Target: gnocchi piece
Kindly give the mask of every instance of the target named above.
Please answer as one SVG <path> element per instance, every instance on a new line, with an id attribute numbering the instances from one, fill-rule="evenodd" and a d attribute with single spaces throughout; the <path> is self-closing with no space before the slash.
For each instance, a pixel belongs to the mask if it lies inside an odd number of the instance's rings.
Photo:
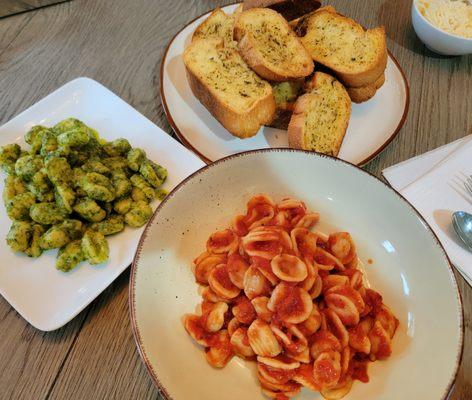
<path id="1" fill-rule="evenodd" d="M 27 186 L 28 190 L 31 192 L 41 200 L 42 200 L 42 196 L 51 191 L 51 187 L 50 182 L 44 169 L 41 169 L 33 175 L 30 181 Z"/>
<path id="2" fill-rule="evenodd" d="M 62 145 L 58 145 L 56 149 L 56 150 L 49 152 L 50 153 L 46 156 L 49 157 L 67 157 L 69 156 L 71 152 L 71 148 L 68 146 Z"/>
<path id="3" fill-rule="evenodd" d="M 102 220 L 106 217 L 106 211 L 101 208 L 94 200 L 87 198 L 82 198 L 77 200 L 73 208 L 73 210 L 77 213 L 83 218 L 91 222 L 98 222 Z"/>
<path id="4" fill-rule="evenodd" d="M 47 250 L 56 248 L 60 248 L 69 243 L 71 240 L 67 232 L 58 225 L 50 227 L 41 237 L 39 244 L 42 249 Z"/>
<path id="5" fill-rule="evenodd" d="M 100 160 L 96 159 L 89 159 L 81 167 L 83 171 L 88 172 L 95 172 L 104 175 L 108 175 L 112 172 L 110 168 L 103 164 Z"/>
<path id="6" fill-rule="evenodd" d="M 92 158 L 99 158 L 101 159 L 104 155 L 101 145 L 98 139 L 98 133 L 92 129 L 88 127 L 90 136 L 89 142 L 85 145 L 81 147 L 81 150 L 86 154 L 87 158 L 87 159 Z"/>
<path id="7" fill-rule="evenodd" d="M 21 153 L 21 149 L 19 145 L 15 143 L 16 144 L 10 144 L 0 147 L 0 167 L 8 174 L 13 174 L 15 169 L 15 164 Z"/>
<path id="8" fill-rule="evenodd" d="M 32 193 L 26 192 L 17 195 L 12 198 L 7 202 L 6 207 L 7 214 L 10 219 L 18 221 L 30 219 L 30 211 L 32 207 L 36 201 L 35 197 Z"/>
<path id="9" fill-rule="evenodd" d="M 42 249 L 40 246 L 40 240 L 41 236 L 44 232 L 44 230 L 43 226 L 38 224 L 34 224 L 32 228 L 32 233 L 30 243 L 28 249 L 26 249 L 25 253 L 30 257 L 35 258 L 39 257 L 42 253 Z"/>
<path id="10" fill-rule="evenodd" d="M 49 131 L 44 131 L 41 138 L 41 144 L 40 155 L 43 156 L 47 156 L 57 150 L 58 146 L 57 138 L 56 136 L 52 131 L 48 130 Z"/>
<path id="11" fill-rule="evenodd" d="M 27 250 L 29 245 L 33 230 L 31 225 L 29 222 L 21 221 L 15 221 L 12 225 L 8 233 L 6 238 L 7 244 L 13 251 L 18 252 L 23 252 Z"/>
<path id="12" fill-rule="evenodd" d="M 91 230 L 87 230 L 82 239 L 81 246 L 82 244 L 82 250 L 86 259 L 93 265 L 99 264 L 104 262 L 108 259 L 109 253 L 109 249 L 108 244 L 103 234 L 97 231 Z"/>
<path id="13" fill-rule="evenodd" d="M 74 190 L 69 187 L 65 185 L 57 185 L 56 187 L 55 194 L 56 204 L 61 208 L 65 209 L 69 214 L 73 212 L 73 207 L 76 197 Z"/>
<path id="14" fill-rule="evenodd" d="M 167 179 L 168 173 L 167 169 L 160 165 L 148 159 L 148 161 L 151 165 L 159 179 L 163 182 Z"/>
<path id="15" fill-rule="evenodd" d="M 155 194 L 155 196 L 157 199 L 162 201 L 168 194 L 168 191 L 164 189 L 156 189 Z"/>
<path id="16" fill-rule="evenodd" d="M 55 125 L 52 129 L 57 135 L 79 128 L 88 128 L 83 122 L 75 118 L 68 118 L 61 121 Z"/>
<path id="17" fill-rule="evenodd" d="M 54 193 L 53 191 L 48 191 L 50 192 L 42 193 L 37 195 L 37 200 L 38 198 L 39 202 L 45 202 L 47 203 L 54 202 L 55 198 Z"/>
<path id="18" fill-rule="evenodd" d="M 74 219 L 67 219 L 57 226 L 59 227 L 65 231 L 69 235 L 72 240 L 80 239 L 82 237 L 85 230 L 85 226 L 80 220 Z"/>
<path id="19" fill-rule="evenodd" d="M 136 202 L 139 201 L 143 201 L 148 202 L 149 200 L 144 192 L 144 191 L 139 188 L 135 187 L 133 187 L 131 192 L 131 196 L 132 200 Z"/>
<path id="20" fill-rule="evenodd" d="M 32 155 L 27 155 L 19 158 L 18 159 L 15 164 L 15 172 L 17 176 L 26 181 L 30 181 L 35 174 L 42 169 L 44 165 L 42 160 L 40 157 Z"/>
<path id="21" fill-rule="evenodd" d="M 45 166 L 47 175 L 50 181 L 55 185 L 61 184 L 65 184 L 69 183 L 72 177 L 72 170 L 66 158 L 62 157 L 51 157 L 46 161 Z"/>
<path id="22" fill-rule="evenodd" d="M 49 131 L 49 129 L 45 127 L 40 125 L 35 125 L 37 126 L 34 126 L 27 132 L 25 136 L 25 140 L 30 146 L 30 153 L 35 154 L 39 153 L 40 150 L 42 145 L 42 138 L 45 133 L 45 131 Z"/>
<path id="23" fill-rule="evenodd" d="M 74 189 L 80 188 L 81 186 L 82 179 L 85 177 L 86 173 L 82 168 L 79 168 L 77 167 L 72 170 L 72 185 Z"/>
<path id="24" fill-rule="evenodd" d="M 157 188 L 162 185 L 167 175 L 167 171 L 163 168 L 159 166 L 148 161 L 145 161 L 141 163 L 139 170 L 140 173 L 145 179 L 149 184 L 155 188 Z"/>
<path id="25" fill-rule="evenodd" d="M 32 205 L 30 209 L 30 217 L 36 222 L 45 225 L 54 225 L 59 223 L 63 221 L 66 217 L 66 213 L 64 209 L 60 208 L 54 203 L 37 203 Z"/>
<path id="26" fill-rule="evenodd" d="M 124 156 L 131 150 L 131 146 L 127 139 L 122 138 L 118 138 L 120 139 L 117 139 L 112 142 L 108 142 L 104 144 L 103 148 L 106 154 L 110 156 L 111 157 L 120 156 Z"/>
<path id="27" fill-rule="evenodd" d="M 102 159 L 103 164 L 107 166 L 110 170 L 114 171 L 115 170 L 124 170 L 124 171 L 128 169 L 128 163 L 126 158 L 122 157 L 110 157 Z"/>
<path id="28" fill-rule="evenodd" d="M 126 198 L 119 199 L 115 201 L 113 207 L 115 212 L 122 215 L 126 214 L 131 208 L 133 201 L 130 197 L 124 197 Z"/>
<path id="29" fill-rule="evenodd" d="M 112 201 L 116 198 L 114 186 L 106 176 L 93 172 L 86 174 L 82 179 L 81 185 L 82 189 L 86 192 L 89 197 L 93 199 L 108 202 Z"/>
<path id="30" fill-rule="evenodd" d="M 150 206 L 144 201 L 139 201 L 132 203 L 130 210 L 125 214 L 125 223 L 133 227 L 140 227 L 144 225 L 149 219 L 152 215 L 152 210 Z"/>
<path id="31" fill-rule="evenodd" d="M 13 175 L 8 175 L 4 181 L 3 200 L 6 206 L 8 201 L 14 197 L 19 194 L 25 193 L 26 188 L 23 182 L 17 177 Z"/>
<path id="32" fill-rule="evenodd" d="M 89 142 L 90 138 L 87 127 L 83 126 L 84 127 L 79 127 L 62 133 L 57 136 L 58 144 L 61 146 L 67 146 L 72 147 L 83 146 Z"/>
<path id="33" fill-rule="evenodd" d="M 154 190 L 141 175 L 137 174 L 133 174 L 130 179 L 131 183 L 134 187 L 139 189 L 141 190 L 148 201 L 154 199 L 155 194 Z M 141 193 L 138 191 L 134 191 L 136 192 L 135 196 L 139 196 Z M 141 198 L 140 198 L 139 200 L 145 200 Z M 138 199 L 134 200 L 138 202 Z"/>
<path id="34" fill-rule="evenodd" d="M 120 198 L 125 196 L 129 194 L 132 190 L 132 186 L 130 181 L 123 170 L 116 170 L 112 172 L 112 182 L 114 186 L 115 190 L 116 197 Z"/>
<path id="35" fill-rule="evenodd" d="M 39 244 L 41 248 L 45 250 L 64 247 L 63 246 L 74 240 L 80 239 L 83 235 L 84 229 L 84 225 L 81 221 L 73 219 L 68 219 L 59 224 L 53 226 L 46 231 L 41 237 Z"/>
<path id="36" fill-rule="evenodd" d="M 121 215 L 112 215 L 100 222 L 94 223 L 89 226 L 90 229 L 95 230 L 101 233 L 106 236 L 121 232 L 124 228 L 124 217 Z"/>
<path id="37" fill-rule="evenodd" d="M 76 240 L 69 243 L 63 247 L 59 250 L 56 262 L 56 268 L 61 271 L 66 272 L 71 270 L 76 267 L 79 263 L 85 260 L 84 254 L 82 250 L 82 244 L 81 240 Z"/>
<path id="38" fill-rule="evenodd" d="M 137 148 L 133 148 L 135 149 L 130 150 L 127 155 L 128 166 L 131 170 L 136 171 L 138 171 L 140 167 L 142 162 L 146 161 L 146 154 L 143 149 Z"/>

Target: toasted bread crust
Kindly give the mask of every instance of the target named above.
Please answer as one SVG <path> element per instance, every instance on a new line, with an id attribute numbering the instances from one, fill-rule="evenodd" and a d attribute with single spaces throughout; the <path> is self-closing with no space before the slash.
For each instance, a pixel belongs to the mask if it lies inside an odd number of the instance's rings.
<path id="1" fill-rule="evenodd" d="M 270 85 L 266 95 L 256 100 L 249 109 L 245 110 L 236 109 L 228 105 L 219 97 L 217 92 L 204 83 L 186 62 L 185 64 L 189 84 L 193 93 L 197 98 L 220 123 L 232 134 L 237 137 L 244 139 L 255 135 L 259 130 L 262 125 L 269 124 L 273 119 L 275 112 L 275 100 Z M 184 52 L 184 62 L 186 59 Z"/>
<path id="2" fill-rule="evenodd" d="M 315 100 L 317 96 L 324 96 L 316 93 L 316 89 L 327 82 L 331 84 L 336 84 L 336 80 L 325 73 L 317 72 L 308 86 L 311 91 L 299 97 L 296 102 L 295 106 L 288 128 L 289 147 L 298 149 L 311 150 L 307 140 L 306 123 L 311 102 Z M 342 103 L 346 104 L 347 112 L 339 115 L 339 130 L 335 132 L 336 136 L 332 148 L 328 154 L 337 156 L 347 129 L 349 122 L 351 110 L 351 101 L 346 91 L 338 81 L 338 93 L 340 97 L 338 103 L 341 107 Z M 324 110 L 319 110 L 321 114 Z"/>
<path id="3" fill-rule="evenodd" d="M 310 29 L 310 24 L 313 18 L 323 18 L 324 14 L 336 15 L 339 23 L 359 29 L 365 30 L 358 23 L 351 19 L 336 13 L 335 9 L 331 6 L 323 7 L 301 19 L 295 28 L 296 33 L 302 37 L 302 41 L 312 57 L 317 62 L 324 65 L 332 70 L 345 86 L 350 87 L 362 87 L 373 83 L 380 77 L 386 68 L 387 60 L 387 50 L 385 34 L 385 30 L 383 26 L 372 29 L 366 31 L 370 37 L 377 37 L 379 44 L 376 54 L 376 58 L 367 66 L 361 72 L 357 71 L 353 72 L 351 68 L 347 65 L 341 65 L 333 62 L 328 57 L 322 57 L 311 49 L 309 43 L 308 39 L 304 39 Z"/>
<path id="4" fill-rule="evenodd" d="M 338 72 L 337 75 L 340 80 L 347 86 L 352 87 L 360 87 L 365 86 L 374 82 L 378 80 L 384 72 L 386 68 L 388 56 L 386 43 L 385 36 L 385 30 L 383 26 L 370 30 L 371 32 L 375 32 L 382 37 L 382 46 L 379 50 L 377 61 L 367 70 L 360 74 L 354 74 L 347 72 Z"/>
<path id="5" fill-rule="evenodd" d="M 367 101 L 373 97 L 376 93 L 379 88 L 384 84 L 385 80 L 385 74 L 383 73 L 376 81 L 371 84 L 362 87 L 356 88 L 346 88 L 349 95 L 352 101 L 356 103 L 361 103 Z"/>
<path id="6" fill-rule="evenodd" d="M 298 98 L 287 129 L 288 139 L 290 148 L 298 149 L 307 150 L 307 146 L 305 144 L 305 122 L 306 116 L 305 111 L 310 103 L 312 96 L 310 93 L 306 93 Z"/>
<path id="7" fill-rule="evenodd" d="M 243 12 L 237 16 L 234 27 L 234 37 L 238 42 L 238 49 L 241 55 L 246 62 L 258 75 L 267 80 L 281 82 L 305 77 L 311 74 L 314 68 L 314 64 L 309 55 L 298 38 L 293 32 L 289 24 L 281 15 L 274 11 L 267 9 L 256 8 Z M 261 52 L 259 47 L 261 45 L 251 32 L 246 30 L 243 24 L 243 18 L 251 18 L 251 14 L 259 13 L 264 12 L 273 21 L 283 26 L 291 37 L 294 44 L 299 47 L 299 54 L 304 57 L 303 63 L 296 66 L 296 70 L 291 70 L 284 69 L 267 60 Z"/>
<path id="8" fill-rule="evenodd" d="M 235 45 L 232 39 L 231 25 L 235 24 L 234 23 L 234 16 L 228 15 L 220 8 L 218 7 L 197 27 L 192 36 L 192 43 L 196 40 L 212 38 L 219 38 L 223 39 L 226 45 Z M 215 27 L 218 27 L 217 31 L 216 32 Z M 210 31 L 213 26 L 214 30 Z"/>

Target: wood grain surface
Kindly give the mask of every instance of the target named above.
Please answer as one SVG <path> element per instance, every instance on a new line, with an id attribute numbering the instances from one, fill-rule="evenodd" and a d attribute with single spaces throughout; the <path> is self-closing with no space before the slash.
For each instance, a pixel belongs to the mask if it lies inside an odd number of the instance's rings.
<path id="1" fill-rule="evenodd" d="M 14 14 L 33 10 L 37 8 L 53 5 L 58 3 L 62 1 L 70 1 L 68 0 L 0 0 L 0 17 L 5 17 Z"/>
<path id="2" fill-rule="evenodd" d="M 87 76 L 101 82 L 166 131 L 171 133 L 159 97 L 159 68 L 167 43 L 182 26 L 198 15 L 226 2 L 207 0 L 76 0 L 0 19 L 0 124 L 4 123 L 58 87 L 79 76 Z M 0 297 L 0 399 L 160 399 L 139 358 L 132 335 L 128 313 L 128 283 L 129 271 L 123 274 L 83 312 L 63 328 L 51 333 L 41 333 L 30 326 Z M 404 126 L 399 135 L 381 155 L 367 165 L 366 169 L 378 176 L 384 168 L 464 136 L 472 131 L 472 57 L 440 57 L 426 50 L 414 34 L 410 19 L 411 0 L 332 0 L 332 4 L 342 13 L 353 17 L 365 26 L 385 25 L 390 49 L 402 66 L 410 83 L 411 93 L 410 110 Z M 472 398 L 472 290 L 457 273 L 465 311 L 465 349 L 461 367 L 451 399 L 464 400 Z"/>

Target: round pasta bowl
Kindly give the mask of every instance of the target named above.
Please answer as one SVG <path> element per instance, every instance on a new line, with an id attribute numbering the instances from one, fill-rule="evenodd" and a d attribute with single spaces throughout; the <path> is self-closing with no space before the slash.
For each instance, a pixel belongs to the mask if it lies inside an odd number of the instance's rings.
<path id="1" fill-rule="evenodd" d="M 220 160 L 194 173 L 173 190 L 156 211 L 141 239 L 132 267 L 130 291 L 130 313 L 137 347 L 153 381 L 166 399 L 259 400 L 267 398 L 260 390 L 255 362 L 233 357 L 223 369 L 214 368 L 207 363 L 203 347 L 195 343 L 183 327 L 183 315 L 197 312 L 202 292 L 195 281 L 193 260 L 205 251 L 210 234 L 230 227 L 236 215 L 245 214 L 247 201 L 257 194 L 264 193 L 280 206 L 282 199 L 300 199 L 310 211 L 319 213 L 320 219 L 313 228 L 319 235 L 342 231 L 349 232 L 356 245 L 359 266 L 367 280 L 363 285 L 369 285 L 383 296 L 383 301 L 400 322 L 391 341 L 392 354 L 389 358 L 368 364 L 369 383 L 355 381 L 345 399 L 446 399 L 454 381 L 460 361 L 463 343 L 463 321 L 461 300 L 449 261 L 441 245 L 422 217 L 397 193 L 381 181 L 349 163 L 323 155 L 287 149 L 266 149 L 237 154 Z M 293 399 L 322 399 L 322 394 L 303 388 Z M 302 274 L 303 267 L 297 264 L 292 277 Z M 225 239 L 209 241 L 210 246 L 225 244 Z"/>

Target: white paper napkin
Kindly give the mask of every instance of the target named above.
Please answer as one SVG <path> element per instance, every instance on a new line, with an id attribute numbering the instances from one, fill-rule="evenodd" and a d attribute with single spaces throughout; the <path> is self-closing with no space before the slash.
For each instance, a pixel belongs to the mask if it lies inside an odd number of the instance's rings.
<path id="1" fill-rule="evenodd" d="M 472 195 L 467 192 L 463 184 L 467 176 L 472 175 L 472 134 L 447 145 L 384 170 L 383 174 L 390 184 L 412 203 L 427 221 L 435 232 L 446 250 L 452 262 L 472 287 L 472 253 L 466 250 L 462 243 L 455 233 L 452 226 L 451 217 L 454 211 L 462 210 L 472 213 Z"/>

